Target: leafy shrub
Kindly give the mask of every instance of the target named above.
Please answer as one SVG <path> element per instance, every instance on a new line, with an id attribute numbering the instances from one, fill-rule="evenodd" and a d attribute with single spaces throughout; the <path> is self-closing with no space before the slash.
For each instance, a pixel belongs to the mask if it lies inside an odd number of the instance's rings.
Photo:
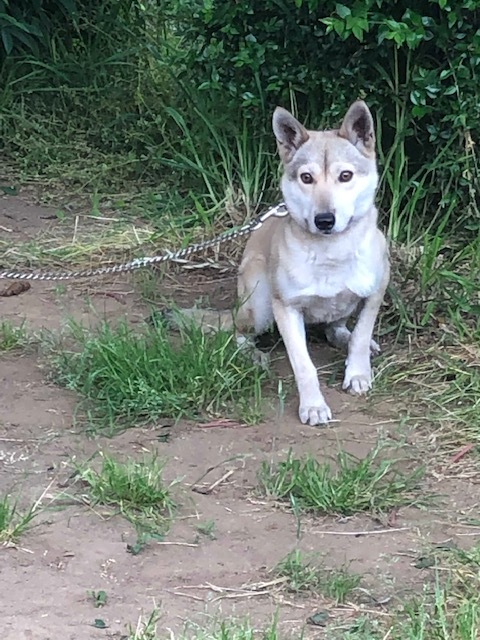
<path id="1" fill-rule="evenodd" d="M 238 113 L 239 106 L 247 117 L 266 120 L 275 104 L 291 105 L 315 127 L 322 124 L 335 125 L 353 98 L 364 97 L 377 115 L 384 173 L 383 196 L 396 217 L 390 233 L 400 236 L 400 216 L 413 217 L 413 209 L 406 214 L 405 209 L 414 197 L 419 220 L 463 206 L 467 216 L 473 217 L 472 179 L 479 171 L 472 137 L 480 119 L 480 98 L 477 79 L 480 68 L 480 10 L 477 0 L 421 0 L 414 5 L 406 0 L 369 0 L 343 4 L 329 0 L 268 0 L 259 4 L 246 0 L 229 3 L 218 0 L 165 0 L 166 9 L 176 33 L 185 44 L 174 53 L 179 76 L 209 95 L 222 112 Z"/>
<path id="2" fill-rule="evenodd" d="M 0 37 L 1 41 L 0 54 L 0 60 L 11 54 L 30 52 L 38 55 L 42 46 L 47 47 L 53 29 L 61 24 L 68 24 L 71 29 L 75 25 L 76 8 L 76 0 L 61 0 L 57 2 L 49 0 L 0 0 Z"/>

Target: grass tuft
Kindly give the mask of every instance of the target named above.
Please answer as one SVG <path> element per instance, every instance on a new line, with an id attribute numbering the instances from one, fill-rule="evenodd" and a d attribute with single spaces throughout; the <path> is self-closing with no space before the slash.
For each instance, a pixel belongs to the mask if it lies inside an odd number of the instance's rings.
<path id="1" fill-rule="evenodd" d="M 467 443 L 480 444 L 480 369 L 479 362 L 480 352 L 476 343 L 462 344 L 457 342 L 452 345 L 447 344 L 443 345 L 436 344 L 403 352 L 398 352 L 385 358 L 380 362 L 377 387 L 374 392 L 380 399 L 395 397 L 395 411 L 398 411 L 399 402 L 403 404 L 411 421 L 429 428 L 434 424 L 435 430 L 435 441 L 449 454 Z"/>
<path id="2" fill-rule="evenodd" d="M 50 355 L 54 381 L 81 394 L 84 399 L 80 407 L 87 415 L 92 425 L 113 432 L 119 429 L 151 422 L 163 417 L 178 419 L 182 417 L 197 418 L 203 415 L 220 415 L 231 414 L 247 422 L 257 422 L 261 415 L 262 383 L 268 375 L 238 347 L 232 333 L 222 332 L 206 334 L 198 327 L 186 323 L 174 337 L 161 321 L 154 320 L 154 325 L 137 334 L 123 322 L 114 328 L 104 322 L 93 334 L 76 324 L 71 325 L 73 348 L 60 344 L 53 346 Z"/>
<path id="3" fill-rule="evenodd" d="M 130 627 L 129 631 L 128 640 L 174 640 L 281 640 L 286 637 L 279 633 L 276 618 L 267 626 L 260 629 L 253 627 L 249 621 L 244 619 L 229 618 L 222 620 L 209 620 L 208 624 L 203 625 L 187 622 L 183 631 L 176 634 L 172 632 L 159 634 L 157 628 L 161 615 L 156 609 L 146 618 L 140 618 L 135 628 Z"/>
<path id="4" fill-rule="evenodd" d="M 29 342 L 26 329 L 23 323 L 21 325 L 17 326 L 6 320 L 0 321 L 0 351 L 9 351 L 23 347 Z"/>
<path id="5" fill-rule="evenodd" d="M 32 521 L 37 514 L 36 504 L 25 513 L 20 513 L 17 508 L 17 504 L 7 495 L 0 498 L 0 543 L 15 543 L 30 527 Z"/>
<path id="6" fill-rule="evenodd" d="M 298 460 L 290 451 L 286 460 L 274 466 L 264 462 L 260 472 L 260 482 L 263 492 L 277 500 L 293 502 L 302 509 L 321 513 L 350 515 L 359 512 L 378 512 L 385 511 L 399 505 L 412 504 L 416 503 L 415 492 L 423 472 L 418 470 L 410 474 L 405 474 L 395 469 L 395 460 L 379 460 L 379 449 L 375 448 L 362 461 L 345 452 L 338 452 L 335 467 L 328 463 L 320 463 L 309 454 Z"/>
<path id="7" fill-rule="evenodd" d="M 332 599 L 338 604 L 343 604 L 359 585 L 362 577 L 350 572 L 346 566 L 329 570 L 315 562 L 315 557 L 303 553 L 299 550 L 294 550 L 278 563 L 273 572 L 276 576 L 288 578 L 287 589 L 293 593 L 320 594 Z"/>
<path id="8" fill-rule="evenodd" d="M 164 464 L 159 462 L 156 456 L 146 457 L 141 461 L 129 460 L 125 462 L 120 462 L 108 455 L 100 453 L 102 464 L 99 470 L 84 465 L 77 466 L 76 470 L 79 478 L 87 487 L 89 496 L 93 504 L 100 504 L 115 508 L 125 517 L 140 530 L 160 531 L 166 528 L 174 508 L 174 503 L 170 494 L 170 486 L 165 483 L 163 479 Z"/>

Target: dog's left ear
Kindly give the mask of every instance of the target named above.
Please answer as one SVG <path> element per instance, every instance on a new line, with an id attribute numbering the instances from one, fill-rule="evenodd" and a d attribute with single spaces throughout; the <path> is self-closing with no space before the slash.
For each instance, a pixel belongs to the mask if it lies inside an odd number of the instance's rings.
<path id="1" fill-rule="evenodd" d="M 344 119 L 339 131 L 340 136 L 347 139 L 365 155 L 371 155 L 375 153 L 375 136 L 373 119 L 370 111 L 364 101 L 359 100 L 351 105 Z"/>

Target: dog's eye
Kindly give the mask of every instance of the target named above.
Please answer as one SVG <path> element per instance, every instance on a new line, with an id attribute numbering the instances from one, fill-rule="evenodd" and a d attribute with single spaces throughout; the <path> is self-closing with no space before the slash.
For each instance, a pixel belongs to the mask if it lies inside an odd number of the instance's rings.
<path id="1" fill-rule="evenodd" d="M 346 171 L 342 171 L 339 176 L 339 181 L 343 183 L 349 182 L 352 178 L 353 176 L 353 172 L 348 170 L 344 170 Z"/>
<path id="2" fill-rule="evenodd" d="M 301 179 L 304 184 L 309 184 L 313 183 L 313 178 L 311 174 L 309 173 L 302 173 L 300 176 Z"/>

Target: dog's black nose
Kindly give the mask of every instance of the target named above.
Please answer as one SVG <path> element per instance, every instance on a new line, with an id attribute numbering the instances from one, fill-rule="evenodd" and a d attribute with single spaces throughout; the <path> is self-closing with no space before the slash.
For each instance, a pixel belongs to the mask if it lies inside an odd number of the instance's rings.
<path id="1" fill-rule="evenodd" d="M 332 230 L 335 224 L 335 215 L 329 211 L 324 213 L 319 213 L 315 215 L 314 220 L 315 225 L 319 230 L 324 232 L 328 232 Z"/>

